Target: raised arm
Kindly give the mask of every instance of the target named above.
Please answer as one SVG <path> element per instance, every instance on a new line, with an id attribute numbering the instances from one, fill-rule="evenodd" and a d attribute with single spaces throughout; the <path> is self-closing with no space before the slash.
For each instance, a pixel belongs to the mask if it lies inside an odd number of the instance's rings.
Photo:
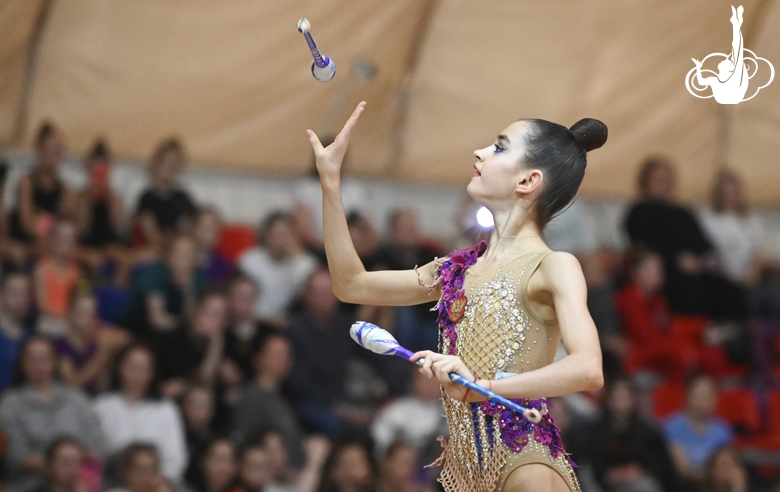
<path id="1" fill-rule="evenodd" d="M 365 106 L 365 102 L 361 102 L 346 123 L 332 144 L 325 148 L 313 131 L 307 130 L 309 140 L 314 150 L 323 193 L 323 239 L 329 267 L 333 282 L 334 294 L 343 302 L 361 304 L 395 306 L 419 304 L 437 300 L 429 288 L 420 285 L 417 274 L 414 270 L 398 271 L 367 272 L 354 248 L 349 232 L 341 196 L 340 179 L 341 165 L 348 146 L 351 133 Z M 432 284 L 436 265 L 432 262 L 419 269 L 420 279 L 427 284 Z"/>

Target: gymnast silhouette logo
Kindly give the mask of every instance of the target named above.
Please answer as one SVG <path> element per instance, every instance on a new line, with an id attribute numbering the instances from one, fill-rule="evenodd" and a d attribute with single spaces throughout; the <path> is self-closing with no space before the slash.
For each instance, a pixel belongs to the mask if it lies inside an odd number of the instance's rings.
<path id="1" fill-rule="evenodd" d="M 733 28 L 732 51 L 730 55 L 722 53 L 713 53 L 707 56 L 702 60 L 692 59 L 695 65 L 686 75 L 685 83 L 688 91 L 697 98 L 707 98 L 714 97 L 719 104 L 737 104 L 751 99 L 757 95 L 759 91 L 769 85 L 774 77 L 774 67 L 770 62 L 744 47 L 741 29 L 744 9 L 741 5 L 736 9 L 732 6 L 732 15 L 730 19 Z M 760 62 L 765 63 L 769 70 L 768 81 L 762 85 L 755 88 L 751 95 L 746 97 L 751 80 L 759 71 Z M 722 59 L 717 66 L 718 72 L 701 68 L 709 58 Z M 707 93 L 707 88 L 711 88 L 711 95 L 701 95 Z M 763 73 L 767 70 L 762 68 Z"/>

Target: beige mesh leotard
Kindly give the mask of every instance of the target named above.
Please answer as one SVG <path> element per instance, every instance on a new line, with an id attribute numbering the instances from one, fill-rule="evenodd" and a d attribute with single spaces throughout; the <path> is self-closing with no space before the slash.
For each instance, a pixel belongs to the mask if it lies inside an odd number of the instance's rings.
<path id="1" fill-rule="evenodd" d="M 466 270 L 463 287 L 468 300 L 463 318 L 457 323 L 456 353 L 478 379 L 493 379 L 501 372 L 519 373 L 534 370 L 551 364 L 561 338 L 557 321 L 541 319 L 532 309 L 527 298 L 527 282 L 549 251 L 540 251 L 526 254 L 479 275 L 471 274 Z M 567 456 L 560 445 L 560 437 L 549 415 L 545 416 L 541 426 L 519 419 L 513 428 L 525 430 L 517 440 L 505 442 L 509 437 L 500 413 L 496 414 L 491 408 L 479 403 L 463 404 L 444 395 L 443 401 L 450 432 L 450 438 L 438 463 L 443 465 L 440 480 L 447 492 L 501 492 L 510 473 L 523 465 L 534 463 L 547 465 L 560 474 L 572 492 L 579 492 L 580 488 Z M 545 415 L 547 407 L 544 400 L 524 400 L 521 404 L 535 404 Z"/>

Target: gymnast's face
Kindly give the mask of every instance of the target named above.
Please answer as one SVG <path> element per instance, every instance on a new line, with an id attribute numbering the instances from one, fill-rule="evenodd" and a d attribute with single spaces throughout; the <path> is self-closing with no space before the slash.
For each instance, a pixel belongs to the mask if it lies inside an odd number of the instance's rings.
<path id="1" fill-rule="evenodd" d="M 528 126 L 528 122 L 520 120 L 513 123 L 501 132 L 494 142 L 489 146 L 473 152 L 477 160 L 474 166 L 474 172 L 467 188 L 468 193 L 480 204 L 488 205 L 507 201 L 514 203 L 517 197 L 518 185 L 531 170 L 524 167 L 526 153 L 525 146 L 525 133 Z"/>

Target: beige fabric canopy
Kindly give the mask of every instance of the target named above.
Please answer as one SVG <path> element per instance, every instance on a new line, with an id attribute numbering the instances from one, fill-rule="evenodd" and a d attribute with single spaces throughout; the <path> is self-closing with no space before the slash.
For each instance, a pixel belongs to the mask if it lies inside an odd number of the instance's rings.
<path id="1" fill-rule="evenodd" d="M 305 128 L 324 133 L 335 131 L 360 99 L 370 103 L 351 143 L 351 170 L 355 175 L 415 182 L 466 184 L 470 176 L 473 150 L 489 145 L 500 130 L 519 117 L 540 117 L 568 125 L 585 116 L 602 119 L 611 129 L 607 146 L 591 154 L 582 193 L 587 196 L 628 198 L 633 196 L 636 170 L 645 155 L 659 153 L 671 156 L 680 168 L 680 196 L 694 200 L 706 198 L 713 173 L 725 163 L 742 173 L 753 203 L 780 205 L 780 81 L 775 81 L 753 99 L 735 106 L 721 106 L 712 99 L 696 99 L 685 90 L 684 79 L 695 58 L 731 50 L 730 3 L 724 0 L 493 0 L 484 3 L 471 0 L 5 0 L 0 5 L 0 135 L 20 147 L 29 147 L 38 124 L 46 118 L 61 126 L 70 150 L 83 153 L 97 135 L 105 136 L 118 155 L 145 159 L 159 140 L 172 134 L 184 138 L 196 165 L 249 170 L 280 175 L 301 175 L 311 164 Z M 780 0 L 745 0 L 744 45 L 780 68 Z M 307 16 L 322 51 L 336 61 L 339 70 L 333 82 L 322 84 L 309 74 L 310 55 L 295 25 L 301 16 Z M 373 78 L 360 75 L 367 64 L 377 68 Z"/>

